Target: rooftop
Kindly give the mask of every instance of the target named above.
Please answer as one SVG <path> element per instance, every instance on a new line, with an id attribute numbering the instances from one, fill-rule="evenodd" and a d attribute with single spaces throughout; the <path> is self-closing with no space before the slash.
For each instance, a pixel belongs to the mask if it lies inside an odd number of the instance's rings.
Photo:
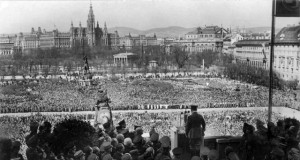
<path id="1" fill-rule="evenodd" d="M 287 27 L 282 28 L 276 36 L 275 38 L 275 42 L 278 43 L 296 43 L 300 44 L 300 25 L 297 26 Z"/>
<path id="2" fill-rule="evenodd" d="M 127 56 L 131 56 L 136 55 L 136 54 L 128 52 L 124 53 L 119 53 L 112 56 L 116 57 L 120 57 Z"/>

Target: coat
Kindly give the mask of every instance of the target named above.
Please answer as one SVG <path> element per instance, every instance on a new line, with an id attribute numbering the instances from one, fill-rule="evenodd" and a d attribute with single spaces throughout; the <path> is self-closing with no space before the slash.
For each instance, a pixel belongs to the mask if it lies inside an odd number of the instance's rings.
<path id="1" fill-rule="evenodd" d="M 188 138 L 193 139 L 202 138 L 204 135 L 205 128 L 206 126 L 204 118 L 199 114 L 197 112 L 193 112 L 189 117 L 188 115 L 187 121 L 185 127 L 185 132 Z"/>

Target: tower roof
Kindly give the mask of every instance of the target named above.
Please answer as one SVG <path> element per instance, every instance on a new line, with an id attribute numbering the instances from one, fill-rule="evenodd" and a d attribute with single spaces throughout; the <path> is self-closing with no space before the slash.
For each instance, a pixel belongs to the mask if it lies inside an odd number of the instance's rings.
<path id="1" fill-rule="evenodd" d="M 88 19 L 94 21 L 94 17 L 92 5 L 90 2 L 90 8 L 88 16 Z"/>

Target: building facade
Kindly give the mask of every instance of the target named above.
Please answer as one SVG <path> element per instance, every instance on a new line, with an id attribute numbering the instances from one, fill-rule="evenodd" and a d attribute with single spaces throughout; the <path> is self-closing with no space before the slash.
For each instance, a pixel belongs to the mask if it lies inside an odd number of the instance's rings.
<path id="1" fill-rule="evenodd" d="M 138 46 L 142 46 L 146 47 L 149 46 L 153 46 L 160 45 L 160 43 L 157 39 L 156 35 L 155 34 L 152 36 L 141 35 L 135 36 L 131 36 L 130 32 L 129 34 L 124 36 L 125 37 L 120 37 L 119 43 L 119 47 L 128 50 L 132 49 L 134 47 Z"/>
<path id="2" fill-rule="evenodd" d="M 185 35 L 185 39 L 181 40 L 176 40 L 175 43 L 185 46 L 187 51 L 192 53 L 197 52 L 202 52 L 206 50 L 210 50 L 214 51 L 221 52 L 223 47 L 223 39 L 229 32 L 229 31 L 224 29 L 224 28 L 216 26 L 207 26 L 203 29 L 199 27 L 194 31 L 190 32 Z"/>
<path id="3" fill-rule="evenodd" d="M 274 59 L 273 66 L 274 70 L 279 76 L 281 78 L 285 80 L 296 80 L 294 79 L 300 80 L 300 26 L 294 26 L 292 27 L 285 27 L 277 34 L 275 38 L 274 51 Z M 258 67 L 262 67 L 269 70 L 269 65 L 270 49 L 269 45 L 270 41 L 269 39 L 262 40 L 262 39 L 251 39 L 249 40 L 243 40 L 236 43 L 236 47 L 234 50 L 234 56 L 237 62 L 243 63 L 254 66 Z"/>

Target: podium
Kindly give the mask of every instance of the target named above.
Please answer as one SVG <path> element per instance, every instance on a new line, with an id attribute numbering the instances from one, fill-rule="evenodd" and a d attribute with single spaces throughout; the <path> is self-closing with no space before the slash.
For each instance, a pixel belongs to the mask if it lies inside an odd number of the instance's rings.
<path id="1" fill-rule="evenodd" d="M 225 148 L 228 146 L 232 147 L 236 153 L 238 153 L 239 147 L 242 137 L 236 136 L 235 137 L 231 136 L 205 136 L 204 139 L 204 146 L 210 149 L 211 150 L 217 150 L 217 151 L 219 154 L 219 158 L 220 160 L 225 158 Z M 184 127 L 175 127 L 175 126 L 170 129 L 171 133 L 171 150 L 177 147 L 179 147 L 183 149 L 185 153 L 189 153 L 190 152 L 189 147 L 189 139 L 185 136 L 185 132 Z M 240 154 L 239 156 L 241 158 L 242 158 Z"/>

